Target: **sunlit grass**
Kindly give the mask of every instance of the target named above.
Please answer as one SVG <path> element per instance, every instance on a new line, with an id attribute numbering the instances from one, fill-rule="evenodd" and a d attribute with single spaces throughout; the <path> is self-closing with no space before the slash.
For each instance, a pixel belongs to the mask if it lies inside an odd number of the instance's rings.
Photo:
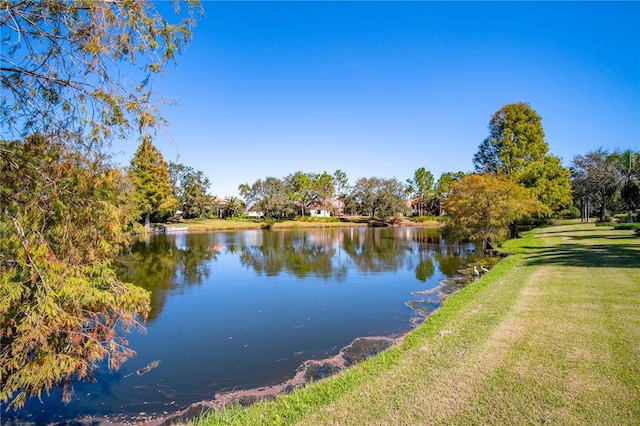
<path id="1" fill-rule="evenodd" d="M 640 242 L 631 232 L 585 224 L 539 228 L 520 240 L 508 242 L 505 247 L 514 254 L 496 266 L 480 280 L 447 299 L 443 306 L 425 323 L 407 336 L 403 343 L 340 374 L 270 402 L 257 404 L 249 408 L 229 407 L 201 421 L 202 425 L 225 424 L 488 424 L 640 424 L 640 253 Z"/>

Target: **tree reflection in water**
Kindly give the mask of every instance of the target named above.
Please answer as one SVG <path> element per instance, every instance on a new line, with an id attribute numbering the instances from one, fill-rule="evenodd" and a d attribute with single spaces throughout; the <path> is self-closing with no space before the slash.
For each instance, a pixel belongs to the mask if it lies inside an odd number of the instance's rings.
<path id="1" fill-rule="evenodd" d="M 150 291 L 152 308 L 149 320 L 155 319 L 163 309 L 168 291 L 183 289 L 192 285 L 199 285 L 210 276 L 211 264 L 221 252 L 237 256 L 241 265 L 254 270 L 256 274 L 274 277 L 284 273 L 290 274 L 298 278 L 314 277 L 341 282 L 347 279 L 348 270 L 353 264 L 359 271 L 370 274 L 407 269 L 414 270 L 417 281 L 426 282 L 439 271 L 445 278 L 454 276 L 477 256 L 474 243 L 450 243 L 442 238 L 438 229 L 425 228 L 342 228 L 334 229 L 271 231 L 246 231 L 152 235 L 131 245 L 131 254 L 122 256 L 120 260 L 120 277 L 125 281 L 134 283 Z"/>

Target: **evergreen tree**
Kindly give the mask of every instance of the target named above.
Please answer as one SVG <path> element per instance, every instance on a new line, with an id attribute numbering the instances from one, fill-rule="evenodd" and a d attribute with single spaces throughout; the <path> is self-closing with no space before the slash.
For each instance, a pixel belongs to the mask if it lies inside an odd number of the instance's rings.
<path id="1" fill-rule="evenodd" d="M 571 193 L 570 172 L 560 165 L 560 159 L 548 153 L 548 147 L 542 125 L 542 119 L 528 103 L 520 102 L 505 105 L 492 116 L 489 125 L 489 135 L 481 144 L 473 159 L 476 171 L 480 173 L 488 173 L 495 176 L 504 175 L 510 180 L 531 190 L 531 195 L 543 204 L 543 209 L 537 214 L 549 215 L 571 204 Z M 517 236 L 517 223 L 512 223 L 512 238 Z"/>
<path id="2" fill-rule="evenodd" d="M 172 188 L 167 165 L 161 153 L 152 143 L 150 137 L 146 136 L 132 158 L 131 163 L 131 171 L 135 188 L 136 200 L 145 228 L 149 228 L 152 215 L 154 220 L 163 219 L 173 212 L 177 205 L 177 201 L 172 192 Z"/>

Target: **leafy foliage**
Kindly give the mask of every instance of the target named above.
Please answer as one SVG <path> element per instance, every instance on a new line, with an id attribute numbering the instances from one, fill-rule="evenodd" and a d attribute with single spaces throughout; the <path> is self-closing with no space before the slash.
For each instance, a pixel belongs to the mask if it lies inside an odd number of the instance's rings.
<path id="1" fill-rule="evenodd" d="M 244 211 L 245 207 L 244 201 L 239 198 L 235 196 L 224 197 L 226 202 L 225 209 L 225 216 L 230 217 L 237 217 L 241 216 Z"/>
<path id="2" fill-rule="evenodd" d="M 125 1 L 20 0 L 2 2 L 0 66 L 0 82 L 2 86 L 0 164 L 2 168 L 0 224 L 0 345 L 1 377 L 0 400 L 19 408 L 29 395 L 38 395 L 54 386 L 63 386 L 63 399 L 70 399 L 72 379 L 91 379 L 96 362 L 108 356 L 110 368 L 117 368 L 132 352 L 117 330 L 140 326 L 139 319 L 145 317 L 149 308 L 148 292 L 117 280 L 110 261 L 127 241 L 122 231 L 136 214 L 131 184 L 119 170 L 112 169 L 102 154 L 110 138 L 127 136 L 132 129 L 145 134 L 162 121 L 157 108 L 162 99 L 150 90 L 152 77 L 162 72 L 163 66 L 172 60 L 190 38 L 190 30 L 199 7 L 197 0 L 186 0 L 186 13 L 173 24 L 160 14 L 151 0 Z M 173 2 L 178 15 L 180 1 Z"/>
<path id="3" fill-rule="evenodd" d="M 119 171 L 105 167 L 104 159 L 98 155 L 91 159 L 53 140 L 36 135 L 23 142 L 1 143 L 0 158 L 2 170 L 0 228 L 2 236 L 0 248 L 0 360 L 2 381 L 0 398 L 19 408 L 28 397 L 62 384 L 64 400 L 68 401 L 71 395 L 70 385 L 74 378 L 90 379 L 97 362 L 108 355 L 110 368 L 116 368 L 132 354 L 125 339 L 115 332 L 121 324 L 126 332 L 132 327 L 140 327 L 139 316 L 147 315 L 149 299 L 146 291 L 118 280 L 111 266 L 111 260 L 128 240 L 122 230 L 131 217 L 128 188 L 123 176 Z"/>
<path id="4" fill-rule="evenodd" d="M 442 204 L 449 218 L 447 229 L 449 235 L 460 238 L 482 239 L 489 237 L 495 238 L 503 235 L 512 223 L 539 212 L 544 206 L 532 197 L 531 191 L 512 181 L 503 175 L 495 176 L 487 174 L 472 174 L 466 176 L 459 182 L 453 183 L 450 194 Z"/>
<path id="5" fill-rule="evenodd" d="M 614 197 L 619 186 L 619 176 L 615 164 L 609 160 L 609 154 L 601 148 L 582 155 L 575 156 L 571 168 L 571 175 L 573 184 L 575 188 L 574 196 L 584 203 L 589 203 L 594 202 L 600 211 L 600 220 L 604 222 L 609 204 L 612 203 Z"/>
<path id="6" fill-rule="evenodd" d="M 381 219 L 385 220 L 399 213 L 405 213 L 406 209 L 403 183 L 395 179 L 374 178 L 360 178 L 355 184 L 350 196 L 351 200 L 356 206 L 359 212 L 369 215 L 372 219 L 377 217 Z"/>
<path id="7" fill-rule="evenodd" d="M 548 145 L 544 139 L 544 133 L 541 123 L 542 118 L 526 102 L 505 105 L 492 116 L 489 125 L 489 135 L 481 144 L 478 152 L 474 156 L 473 161 L 477 172 L 494 174 L 501 173 L 508 174 L 519 171 L 525 166 L 533 161 L 540 160 L 547 154 Z"/>
<path id="8" fill-rule="evenodd" d="M 2 2 L 3 16 L 0 22 L 3 47 L 0 54 L 0 78 L 3 94 L 3 101 L 0 107 L 0 124 L 3 132 L 21 138 L 34 133 L 51 134 L 82 135 L 95 144 L 114 135 L 123 137 L 129 129 L 144 129 L 159 123 L 157 105 L 162 99 L 150 90 L 152 76 L 161 73 L 164 66 L 173 60 L 191 36 L 190 30 L 195 25 L 194 16 L 200 9 L 196 0 L 187 0 L 186 14 L 176 23 L 170 22 L 158 12 L 152 0 L 124 1 L 58 1 L 22 0 Z M 123 78 L 123 71 L 128 75 L 128 79 Z M 180 5 L 175 2 L 176 12 Z"/>
<path id="9" fill-rule="evenodd" d="M 290 204 L 285 185 L 281 180 L 274 177 L 268 177 L 263 180 L 259 179 L 250 186 L 247 184 L 240 184 L 239 189 L 242 196 L 247 200 L 247 204 L 251 206 L 257 211 L 261 211 L 265 215 L 269 217 L 282 217 L 293 212 L 293 206 Z"/>
<path id="10" fill-rule="evenodd" d="M 431 172 L 426 170 L 423 166 L 414 172 L 414 177 L 407 180 L 407 187 L 406 189 L 407 193 L 415 197 L 415 206 L 418 212 L 418 216 L 422 216 L 425 211 L 427 204 L 433 196 L 434 188 L 434 178 Z"/>
<path id="11" fill-rule="evenodd" d="M 170 162 L 168 165 L 168 173 L 172 188 L 172 192 L 177 201 L 178 208 L 183 212 L 184 218 L 190 219 L 199 218 L 204 218 L 212 214 L 213 207 L 210 196 L 207 193 L 210 184 L 209 180 L 202 171 L 196 171 L 192 167 L 177 163 Z"/>
<path id="12" fill-rule="evenodd" d="M 633 152 L 632 150 L 616 151 L 609 157 L 619 172 L 621 181 L 620 195 L 624 204 L 628 211 L 629 222 L 633 220 L 633 211 L 640 206 L 640 152 Z"/>

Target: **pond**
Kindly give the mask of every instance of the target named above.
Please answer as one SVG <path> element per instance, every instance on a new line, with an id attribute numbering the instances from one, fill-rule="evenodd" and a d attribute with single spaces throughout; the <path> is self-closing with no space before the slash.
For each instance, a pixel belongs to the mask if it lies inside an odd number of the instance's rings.
<path id="1" fill-rule="evenodd" d="M 452 277 L 480 256 L 473 243 L 450 244 L 441 238 L 438 230 L 426 228 L 345 228 L 333 229 L 270 231 L 244 231 L 155 235 L 133 244 L 130 254 L 122 258 L 120 277 L 151 291 L 152 308 L 144 334 L 134 332 L 128 336 L 130 345 L 138 354 L 112 373 L 102 364 L 95 383 L 75 383 L 73 400 L 68 405 L 60 404 L 60 393 L 55 391 L 41 402 L 34 397 L 17 413 L 2 413 L 3 421 L 27 420 L 39 424 L 90 416 L 124 419 L 177 412 L 195 402 L 212 399 L 215 393 L 273 385 L 286 381 L 305 360 L 329 358 L 360 336 L 397 336 L 409 331 L 426 314 L 437 307 L 440 301 L 437 295 L 420 292 L 438 287 L 442 279 Z"/>

